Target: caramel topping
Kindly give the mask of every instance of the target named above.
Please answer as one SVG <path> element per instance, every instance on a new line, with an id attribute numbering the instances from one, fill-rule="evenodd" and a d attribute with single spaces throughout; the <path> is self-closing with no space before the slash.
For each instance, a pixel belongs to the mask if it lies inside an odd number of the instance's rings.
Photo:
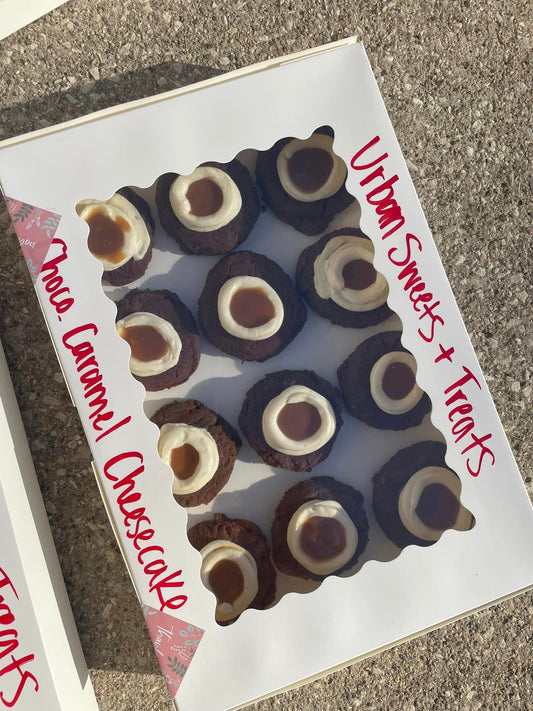
<path id="1" fill-rule="evenodd" d="M 139 325 L 121 329 L 120 336 L 130 344 L 132 357 L 139 361 L 148 362 L 160 359 L 169 351 L 169 345 L 167 342 L 156 329 L 148 325 Z"/>
<path id="2" fill-rule="evenodd" d="M 233 603 L 243 591 L 244 585 L 244 578 L 241 570 L 238 564 L 230 560 L 222 560 L 215 564 L 209 573 L 208 580 L 209 586 L 216 597 L 218 603 Z"/>
<path id="3" fill-rule="evenodd" d="M 456 522 L 461 504 L 451 490 L 445 485 L 438 483 L 433 483 L 425 487 L 420 496 L 416 509 L 416 513 L 422 522 L 430 528 L 437 530 L 444 530 L 452 527 Z"/>
<path id="4" fill-rule="evenodd" d="M 305 402 L 287 403 L 280 411 L 277 418 L 277 424 L 282 433 L 290 439 L 296 441 L 302 441 L 312 436 L 319 430 L 322 421 L 318 409 L 312 404 Z"/>
<path id="5" fill-rule="evenodd" d="M 195 447 L 185 442 L 182 446 L 171 449 L 170 465 L 176 477 L 181 480 L 189 479 L 195 472 L 199 462 L 199 454 Z"/>
<path id="6" fill-rule="evenodd" d="M 332 155 L 327 151 L 321 148 L 309 147 L 311 148 L 304 148 L 295 152 L 288 161 L 288 174 L 293 184 L 303 193 L 311 193 L 315 192 L 325 184 L 333 168 L 334 162 Z"/>
<path id="7" fill-rule="evenodd" d="M 274 305 L 270 300 L 265 292 L 260 288 L 242 288 L 235 292 L 230 302 L 229 309 L 232 317 L 237 324 L 246 328 L 252 328 L 260 326 L 270 321 L 276 314 Z"/>
<path id="8" fill-rule="evenodd" d="M 186 194 L 186 198 L 190 205 L 189 214 L 198 217 L 203 217 L 214 214 L 219 210 L 222 205 L 224 200 L 223 193 L 219 185 L 213 180 L 209 178 L 203 178 L 190 184 Z"/>
<path id="9" fill-rule="evenodd" d="M 385 371 L 382 382 L 382 386 L 384 394 L 393 400 L 401 400 L 409 394 L 415 385 L 415 376 L 412 370 L 407 364 L 400 362 L 396 362 L 390 364 Z"/>
<path id="10" fill-rule="evenodd" d="M 318 516 L 313 516 L 306 520 L 302 528 L 300 538 L 300 546 L 306 555 L 317 560 L 327 560 L 333 558 L 342 552 L 346 545 L 346 537 L 344 529 L 340 522 L 333 518 Z"/>
<path id="11" fill-rule="evenodd" d="M 349 289 L 356 290 L 362 290 L 367 288 L 375 282 L 377 277 L 377 272 L 371 263 L 362 259 L 355 259 L 346 263 L 342 270 L 342 275 L 344 282 L 344 286 Z"/>
<path id="12" fill-rule="evenodd" d="M 125 240 L 124 233 L 130 230 L 129 222 L 120 216 L 116 216 L 114 220 L 98 210 L 93 210 L 87 218 L 86 221 L 89 226 L 90 230 L 88 238 L 88 246 L 91 253 L 95 256 L 100 258 L 105 257 L 109 262 L 116 263 L 120 262 L 125 256 L 123 249 Z"/>

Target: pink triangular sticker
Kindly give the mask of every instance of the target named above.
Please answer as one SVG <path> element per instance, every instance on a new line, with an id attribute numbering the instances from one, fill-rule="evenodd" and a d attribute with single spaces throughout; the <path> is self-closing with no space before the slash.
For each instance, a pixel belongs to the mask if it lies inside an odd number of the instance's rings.
<path id="1" fill-rule="evenodd" d="M 32 279 L 36 281 L 46 257 L 47 253 L 60 221 L 61 216 L 46 210 L 11 198 L 5 197 L 6 204 Z"/>
<path id="2" fill-rule="evenodd" d="M 203 629 L 159 611 L 147 605 L 142 605 L 145 618 L 167 687 L 172 698 L 176 696 L 184 676 L 193 658 L 204 633 Z"/>

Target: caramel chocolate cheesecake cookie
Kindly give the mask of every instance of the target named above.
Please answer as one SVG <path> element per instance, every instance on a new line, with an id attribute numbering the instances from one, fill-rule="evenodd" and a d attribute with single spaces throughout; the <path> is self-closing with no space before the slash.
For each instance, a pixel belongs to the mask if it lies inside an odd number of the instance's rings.
<path id="1" fill-rule="evenodd" d="M 213 255 L 229 253 L 248 237 L 259 215 L 260 210 L 257 192 L 248 170 L 237 159 L 225 164 L 213 162 L 205 163 L 198 167 L 189 175 L 165 174 L 159 178 L 156 190 L 156 202 L 160 221 L 163 228 L 178 244 L 184 254 Z"/>
<path id="2" fill-rule="evenodd" d="M 375 325 L 387 319 L 392 313 L 387 304 L 388 284 L 384 276 L 376 271 L 373 265 L 374 249 L 372 241 L 359 229 L 347 227 L 329 233 L 304 250 L 298 260 L 296 272 L 296 285 L 314 311 L 320 316 L 330 320 L 333 324 L 353 328 L 363 328 Z"/>
<path id="3" fill-rule="evenodd" d="M 302 328 L 307 318 L 307 312 L 304 304 L 298 296 L 288 275 L 274 262 L 267 257 L 250 251 L 238 251 L 221 259 L 208 274 L 205 285 L 198 302 L 198 316 L 201 327 L 207 339 L 220 350 L 234 357 L 249 361 L 263 361 L 282 351 L 295 337 Z"/>
<path id="4" fill-rule="evenodd" d="M 82 200 L 76 206 L 77 213 L 89 226 L 88 246 L 90 253 L 100 261 L 104 270 L 102 279 L 115 287 L 131 283 L 144 274 L 151 259 L 154 240 L 153 230 L 154 226 L 149 207 L 146 201 L 129 188 L 125 187 L 117 191 L 110 199 L 105 201 L 91 200 Z"/>
<path id="5" fill-rule="evenodd" d="M 462 531 L 469 530 L 474 524 L 473 515 L 460 503 L 461 483 L 457 474 L 447 467 L 445 460 L 446 446 L 440 442 L 424 441 L 401 450 L 394 455 L 373 478 L 373 498 L 372 505 L 378 522 L 386 536 L 401 549 L 409 545 L 429 546 L 436 542 L 445 530 L 454 529 Z"/>
<path id="6" fill-rule="evenodd" d="M 170 466 L 174 474 L 172 490 L 175 500 L 184 507 L 193 507 L 210 502 L 226 484 L 231 474 L 241 443 L 240 437 L 234 428 L 220 415 L 211 410 L 197 400 L 190 399 L 182 402 L 177 401 L 166 404 L 155 413 L 151 419 L 160 429 L 158 451 L 162 460 Z"/>
<path id="7" fill-rule="evenodd" d="M 368 522 L 363 506 L 363 496 L 359 491 L 328 476 L 310 478 L 300 482 L 286 491 L 276 510 L 272 526 L 272 550 L 274 563 L 278 570 L 288 575 L 301 577 L 306 579 L 321 580 L 332 574 L 339 574 L 354 567 L 368 542 Z"/>
<path id="8" fill-rule="evenodd" d="M 416 359 L 401 345 L 401 331 L 391 331 L 378 334 L 362 342 L 342 364 L 337 371 L 340 387 L 348 412 L 356 418 L 373 427 L 381 429 L 400 430 L 419 425 L 431 408 L 431 403 L 427 394 L 422 391 L 416 382 Z"/>
<path id="9" fill-rule="evenodd" d="M 286 370 L 268 374 L 254 385 L 247 393 L 239 417 L 239 426 L 251 446 L 267 465 L 295 471 L 309 471 L 329 455 L 342 424 L 340 392 L 328 382 L 312 371 L 306 370 L 297 371 Z"/>
<path id="10" fill-rule="evenodd" d="M 327 126 L 316 130 L 308 139 L 284 138 L 276 142 L 273 147 L 258 154 L 256 170 L 256 179 L 266 202 L 274 214 L 281 220 L 307 235 L 314 235 L 323 232 L 336 214 L 348 207 L 354 200 L 345 187 L 347 172 L 346 163 L 333 152 L 333 130 Z"/>
<path id="11" fill-rule="evenodd" d="M 205 586 L 214 593 L 217 599 L 216 620 L 221 625 L 231 624 L 246 608 L 264 609 L 274 602 L 276 591 L 276 573 L 270 558 L 270 550 L 265 536 L 257 525 L 246 519 L 230 519 L 222 514 L 215 514 L 213 519 L 201 522 L 193 526 L 188 532 L 189 541 L 201 553 L 202 561 L 200 575 Z"/>
<path id="12" fill-rule="evenodd" d="M 132 373 L 149 391 L 156 391 L 172 387 L 186 381 L 198 367 L 200 355 L 200 341 L 195 321 L 192 315 L 176 294 L 167 290 L 141 290 L 135 289 L 117 303 L 117 314 L 116 327 L 118 334 L 130 344 L 131 352 L 129 366 Z"/>

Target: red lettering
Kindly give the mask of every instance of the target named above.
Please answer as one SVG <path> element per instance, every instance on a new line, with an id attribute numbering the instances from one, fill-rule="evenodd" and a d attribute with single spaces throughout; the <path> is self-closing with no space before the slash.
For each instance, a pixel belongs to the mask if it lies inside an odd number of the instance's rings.
<path id="1" fill-rule="evenodd" d="M 167 588 L 179 588 L 183 586 L 183 581 L 181 580 L 176 581 L 175 578 L 182 575 L 182 571 L 180 570 L 151 585 L 150 591 L 156 591 L 161 605 L 160 609 L 162 610 L 167 607 L 170 609 L 178 609 L 182 607 L 187 600 L 187 595 L 178 595 L 167 600 L 162 592 Z"/>
<path id="2" fill-rule="evenodd" d="M 389 260 L 396 266 L 406 266 L 411 259 L 412 254 L 411 249 L 411 241 L 417 246 L 419 252 L 422 252 L 422 245 L 418 237 L 411 233 L 407 233 L 405 239 L 406 253 L 403 258 L 394 258 L 393 255 L 398 251 L 399 247 L 394 247 L 388 250 L 388 256 Z"/>
<path id="3" fill-rule="evenodd" d="M 366 185 L 378 177 L 382 178 L 384 181 L 384 169 L 381 165 L 373 171 L 360 182 L 361 187 Z"/>
<path id="4" fill-rule="evenodd" d="M 67 247 L 63 240 L 58 238 L 54 238 L 51 243 L 51 245 L 58 244 L 62 246 L 61 253 L 56 257 L 45 262 L 41 270 L 40 275 L 44 283 L 58 274 L 58 264 L 67 258 Z M 50 274 L 46 274 L 46 272 L 50 272 Z"/>
<path id="5" fill-rule="evenodd" d="M 71 293 L 68 287 L 59 288 L 63 286 L 63 279 L 58 272 L 58 264 L 67 258 L 67 248 L 64 242 L 57 238 L 53 238 L 51 245 L 58 244 L 62 246 L 61 253 L 56 257 L 44 263 L 40 273 L 46 290 L 50 295 L 49 300 L 52 306 L 54 306 L 56 313 L 65 313 L 74 303 L 74 299 L 69 297 L 59 300 L 59 295 L 65 293 Z"/>
<path id="6" fill-rule="evenodd" d="M 53 277 L 48 279 L 45 283 L 45 288 L 48 293 L 51 293 L 61 286 L 63 282 L 62 277 L 58 276 Z"/>
<path id="7" fill-rule="evenodd" d="M 472 380 L 475 382 L 479 389 L 481 389 L 481 386 L 479 382 L 472 373 L 467 367 L 463 366 L 464 376 L 443 391 L 446 395 L 453 390 L 461 387 Z"/>
<path id="8" fill-rule="evenodd" d="M 5 571 L 0 567 L 0 588 L 7 586 L 10 587 L 17 600 L 19 599 L 15 588 L 12 582 Z"/>
<path id="9" fill-rule="evenodd" d="M 366 152 L 380 141 L 380 136 L 376 136 L 370 141 L 352 157 L 350 164 L 353 169 L 358 170 L 366 170 L 374 166 L 383 161 L 388 157 L 387 153 L 382 154 L 379 158 L 375 159 L 368 163 L 361 165 L 356 164 L 358 161 Z"/>
<path id="10" fill-rule="evenodd" d="M 457 406 L 451 410 L 448 414 L 448 418 L 452 423 L 456 413 L 463 415 L 467 415 L 471 413 L 473 409 L 469 403 L 465 403 L 467 404 Z"/>
<path id="11" fill-rule="evenodd" d="M 0 692 L 0 700 L 6 707 L 11 708 L 15 706 L 19 699 L 25 686 L 28 681 L 33 681 L 34 687 L 34 691 L 37 692 L 39 688 L 38 681 L 34 675 L 27 671 L 23 671 L 21 667 L 25 664 L 34 659 L 34 655 L 31 654 L 17 661 L 12 655 L 12 664 L 5 668 L 0 670 L 0 677 L 5 673 L 17 670 L 20 675 L 20 679 L 14 695 L 11 699 L 7 699 L 3 692 Z"/>
<path id="12" fill-rule="evenodd" d="M 0 625 L 8 625 L 13 623 L 15 618 L 10 609 L 8 605 L 4 603 L 2 597 L 0 597 Z"/>
<path id="13" fill-rule="evenodd" d="M 109 460 L 104 467 L 104 472 L 106 475 L 106 477 L 112 481 L 118 481 L 118 476 L 111 474 L 109 470 L 117 464 L 123 461 L 130 459 L 138 459 L 141 463 L 144 461 L 143 456 L 140 452 L 132 451 L 130 452 L 126 452 L 116 455 Z"/>
<path id="14" fill-rule="evenodd" d="M 149 525 L 152 523 L 148 516 L 144 515 L 146 509 L 142 508 L 135 510 L 142 512 L 142 515 L 135 519 L 135 525 L 134 529 L 127 532 L 127 536 L 132 539 L 134 539 L 140 535 L 139 529 L 142 523 L 145 522 Z M 130 514 L 130 518 L 132 518 Z"/>
<path id="15" fill-rule="evenodd" d="M 425 302 L 423 305 L 423 313 L 419 316 L 419 320 L 423 319 L 428 315 L 430 319 L 430 328 L 429 333 L 426 334 L 421 328 L 418 329 L 418 333 L 424 341 L 429 343 L 433 341 L 437 324 L 444 325 L 444 321 L 440 315 L 434 313 L 434 310 L 440 305 L 440 301 L 435 301 L 429 307 Z"/>
<path id="16" fill-rule="evenodd" d="M 460 440 L 474 429 L 475 425 L 474 421 L 472 417 L 464 417 L 454 424 L 451 429 L 452 433 L 457 436 L 455 438 L 455 443 L 459 442 Z"/>
<path id="17" fill-rule="evenodd" d="M 104 467 L 104 474 L 107 479 L 112 482 L 114 490 L 122 489 L 117 497 L 117 503 L 123 518 L 124 525 L 128 529 L 126 533 L 127 537 L 133 540 L 133 545 L 139 552 L 137 559 L 139 564 L 143 565 L 143 572 L 150 577 L 149 584 L 150 592 L 156 591 L 159 601 L 161 611 L 166 608 L 173 609 L 178 609 L 184 605 L 188 598 L 183 594 L 167 598 L 167 590 L 184 586 L 184 581 L 178 579 L 182 574 L 181 570 L 170 574 L 158 582 L 157 578 L 167 573 L 168 567 L 163 557 L 145 563 L 144 556 L 151 552 L 155 552 L 164 557 L 165 551 L 161 546 L 155 545 L 146 547 L 141 549 L 141 542 L 151 540 L 155 534 L 153 528 L 141 529 L 141 523 L 152 524 L 144 507 L 138 507 L 128 510 L 128 505 L 139 502 L 142 498 L 141 492 L 135 491 L 135 478 L 145 471 L 143 454 L 135 451 L 119 453 L 107 461 Z"/>
<path id="18" fill-rule="evenodd" d="M 141 547 L 139 542 L 141 541 L 143 542 L 151 540 L 151 539 L 155 533 L 153 529 L 149 528 L 150 529 L 145 529 L 137 534 L 133 539 L 134 547 L 139 551 Z"/>
<path id="19" fill-rule="evenodd" d="M 154 581 L 159 575 L 164 574 L 167 570 L 167 566 L 164 560 L 158 559 L 149 563 L 145 564 L 144 569 L 145 574 L 150 576 L 150 585 L 153 585 Z M 183 585 L 183 583 L 180 584 Z"/>
<path id="20" fill-rule="evenodd" d="M 81 326 L 76 327 L 65 333 L 62 339 L 63 345 L 67 348 L 72 351 L 77 347 L 70 344 L 70 339 L 78 334 L 88 330 L 92 332 L 94 336 L 98 333 L 98 329 L 95 324 L 89 323 L 91 324 L 85 324 Z"/>
<path id="21" fill-rule="evenodd" d="M 15 651 L 19 645 L 18 638 L 18 634 L 17 630 L 13 629 L 6 630 L 0 631 L 0 659 L 9 654 Z"/>
<path id="22" fill-rule="evenodd" d="M 107 422 L 114 417 L 114 411 L 108 408 L 107 392 L 105 386 L 101 383 L 102 379 L 97 362 L 94 357 L 94 350 L 89 340 L 78 343 L 73 342 L 74 337 L 86 331 L 92 332 L 94 336 L 98 334 L 98 329 L 95 324 L 91 323 L 76 327 L 65 333 L 62 339 L 63 345 L 70 350 L 75 360 L 78 372 L 90 363 L 96 368 L 80 376 L 80 382 L 84 388 L 84 396 L 91 411 L 89 415 L 93 429 L 97 431 L 102 431 L 101 422 Z M 116 425 L 125 424 L 124 420 Z"/>
<path id="23" fill-rule="evenodd" d="M 87 372 L 82 374 L 80 377 L 80 382 L 87 386 L 87 390 L 90 386 L 94 386 L 102 382 L 102 376 L 98 369 L 93 368 Z"/>
<path id="24" fill-rule="evenodd" d="M 164 554 L 164 549 L 159 546 L 149 546 L 149 547 L 142 549 L 139 553 L 137 557 L 138 561 L 141 565 L 144 565 L 144 555 L 149 552 L 151 551 L 155 551 L 159 553 Z M 146 569 L 145 567 L 145 571 L 146 573 Z"/>
<path id="25" fill-rule="evenodd" d="M 77 365 L 77 371 L 80 372 L 85 368 L 91 366 L 92 366 L 97 369 L 99 368 L 99 364 L 98 363 L 93 355 L 91 355 L 91 356 L 84 360 L 84 361 Z"/>
<path id="26" fill-rule="evenodd" d="M 484 457 L 488 455 L 491 459 L 490 465 L 493 466 L 495 462 L 495 456 L 493 452 L 487 447 L 481 445 L 481 450 L 477 464 L 477 468 L 473 469 L 470 465 L 470 459 L 467 460 L 467 468 L 470 474 L 475 477 L 479 475 Z M 488 435 L 485 439 L 489 438 L 492 435 Z"/>
<path id="27" fill-rule="evenodd" d="M 399 273 L 398 278 L 400 281 L 407 278 L 407 280 L 404 285 L 404 291 L 411 289 L 421 281 L 416 264 L 416 262 L 412 261 Z M 425 288 L 425 284 L 422 283 L 422 287 Z"/>
<path id="28" fill-rule="evenodd" d="M 452 356 L 455 351 L 454 347 L 450 347 L 449 349 L 446 349 L 439 343 L 440 354 L 436 357 L 435 362 L 437 365 L 441 360 L 445 359 L 452 363 Z"/>
<path id="29" fill-rule="evenodd" d="M 465 374 L 444 390 L 444 394 L 449 395 L 445 402 L 446 408 L 455 405 L 449 412 L 448 417 L 449 421 L 454 423 L 451 429 L 456 443 L 468 435 L 469 443 L 461 451 L 462 456 L 473 450 L 478 454 L 478 459 L 473 464 L 470 455 L 466 461 L 467 471 L 476 478 L 480 473 L 483 460 L 489 456 L 491 460 L 491 467 L 495 462 L 495 456 L 493 452 L 485 443 L 493 437 L 490 433 L 480 437 L 474 432 L 476 424 L 473 414 L 474 408 L 468 401 L 468 396 L 462 388 L 472 381 L 481 390 L 481 384 L 468 367 L 462 366 Z M 456 420 L 456 415 L 463 416 Z"/>

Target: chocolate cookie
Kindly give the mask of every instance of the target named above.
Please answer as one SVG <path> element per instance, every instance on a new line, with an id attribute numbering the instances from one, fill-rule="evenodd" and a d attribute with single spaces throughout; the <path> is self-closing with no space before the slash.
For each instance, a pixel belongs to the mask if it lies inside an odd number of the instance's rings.
<path id="1" fill-rule="evenodd" d="M 363 496 L 359 491 L 328 476 L 310 478 L 300 482 L 286 491 L 276 510 L 272 526 L 272 552 L 275 565 L 283 574 L 321 581 L 330 574 L 339 574 L 354 567 L 368 542 L 368 522 L 363 506 Z"/>
<path id="2" fill-rule="evenodd" d="M 416 385 L 416 362 L 414 357 L 401 345 L 401 331 L 392 331 L 378 334 L 362 342 L 341 365 L 337 372 L 340 386 L 348 412 L 353 416 L 371 426 L 381 429 L 400 430 L 419 425 L 431 408 L 430 398 Z"/>
<path id="3" fill-rule="evenodd" d="M 198 302 L 198 317 L 205 336 L 214 346 L 230 355 L 243 360 L 263 361 L 279 353 L 294 339 L 305 323 L 307 314 L 305 306 L 298 296 L 289 277 L 277 264 L 265 256 L 248 251 L 238 251 L 221 259 L 208 274 L 205 285 Z"/>
<path id="4" fill-rule="evenodd" d="M 344 161 L 333 153 L 333 130 L 328 127 L 322 127 L 316 131 L 307 139 L 284 138 L 276 142 L 272 148 L 258 154 L 256 173 L 257 182 L 269 207 L 277 217 L 307 235 L 315 235 L 325 230 L 333 217 L 351 204 L 355 200 L 345 189 L 347 170 Z"/>
<path id="5" fill-rule="evenodd" d="M 250 445 L 267 465 L 295 471 L 309 471 L 329 455 L 342 424 L 340 392 L 328 382 L 312 371 L 306 370 L 285 370 L 268 374 L 254 385 L 247 393 L 239 417 L 239 425 Z"/>
<path id="6" fill-rule="evenodd" d="M 227 482 L 233 469 L 241 441 L 236 431 L 225 419 L 196 400 L 190 399 L 182 402 L 174 401 L 157 410 L 151 419 L 160 429 L 158 448 L 160 456 L 174 471 L 173 495 L 176 501 L 184 507 L 192 507 L 208 503 L 214 498 Z"/>
<path id="7" fill-rule="evenodd" d="M 436 542 L 445 529 L 469 530 L 474 524 L 473 515 L 460 504 L 461 483 L 457 474 L 448 468 L 445 461 L 446 446 L 440 442 L 424 441 L 401 450 L 391 458 L 373 478 L 373 508 L 379 524 L 388 538 L 400 548 L 410 545 L 429 546 Z"/>
<path id="8" fill-rule="evenodd" d="M 265 536 L 257 525 L 246 519 L 230 519 L 222 514 L 215 514 L 213 519 L 196 524 L 188 532 L 189 542 L 202 553 L 201 577 L 203 582 L 217 597 L 216 620 L 221 624 L 228 624 L 236 619 L 245 608 L 265 609 L 274 601 L 276 590 L 276 573 L 270 559 L 270 550 Z M 227 541 L 231 545 L 223 545 Z"/>
<path id="9" fill-rule="evenodd" d="M 298 290 L 303 294 L 311 307 L 319 316 L 329 319 L 332 323 L 343 327 L 360 328 L 376 325 L 389 317 L 393 313 L 387 305 L 388 285 L 385 277 L 376 271 L 373 266 L 374 247 L 370 239 L 359 229 L 347 227 L 326 234 L 314 244 L 303 250 L 298 260 L 296 272 L 296 282 Z"/>
<path id="10" fill-rule="evenodd" d="M 154 225 L 148 204 L 129 187 L 119 189 L 108 201 L 88 200 L 80 201 L 76 206 L 77 213 L 89 226 L 88 249 L 102 264 L 104 270 L 102 279 L 115 287 L 131 283 L 144 274 L 151 259 L 154 240 L 153 229 Z"/>
<path id="11" fill-rule="evenodd" d="M 198 367 L 200 352 L 200 341 L 194 318 L 175 293 L 165 290 L 142 290 L 134 289 L 117 303 L 117 331 L 129 344 L 132 350 L 130 361 L 130 369 L 135 378 L 141 382 L 148 391 L 156 391 L 172 387 L 185 382 Z"/>
<path id="12" fill-rule="evenodd" d="M 188 176 L 168 172 L 159 178 L 156 191 L 156 203 L 162 228 L 175 240 L 184 254 L 213 255 L 231 252 L 248 237 L 259 215 L 260 210 L 257 192 L 248 170 L 237 159 L 225 164 L 213 162 L 204 163 Z"/>

